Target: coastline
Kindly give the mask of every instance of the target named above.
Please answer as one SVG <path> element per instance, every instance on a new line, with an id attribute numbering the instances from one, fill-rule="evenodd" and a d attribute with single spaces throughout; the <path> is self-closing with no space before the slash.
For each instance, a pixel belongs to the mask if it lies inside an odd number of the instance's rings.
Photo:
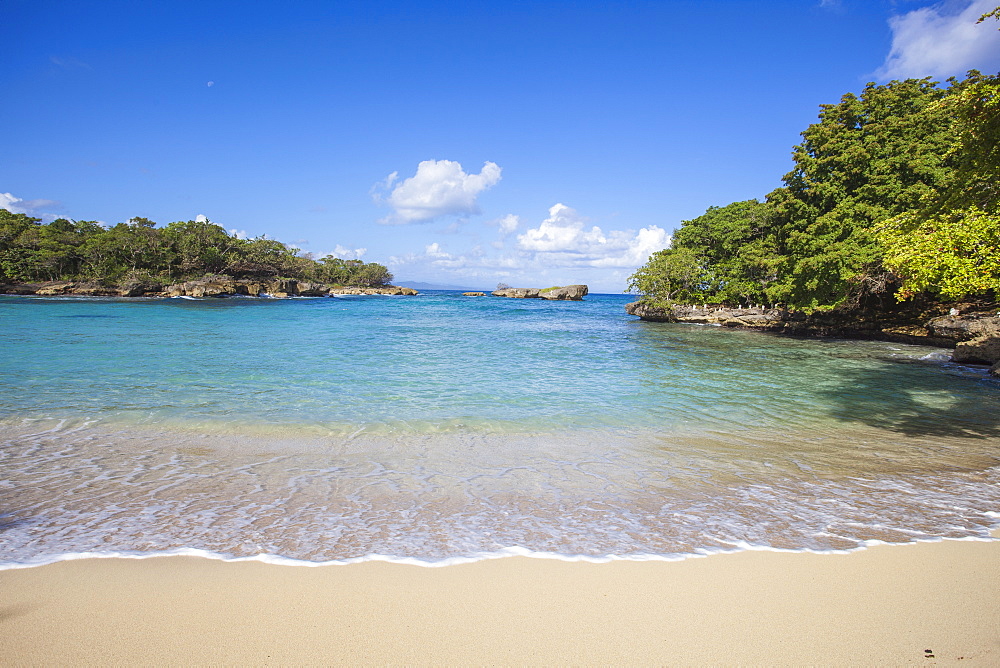
<path id="1" fill-rule="evenodd" d="M 857 552 L 828 554 L 749 551 L 676 561 L 618 561 L 600 564 L 521 557 L 502 558 L 435 568 L 372 561 L 341 566 L 296 567 L 253 562 L 226 562 L 189 556 L 83 559 L 1 571 L 0 654 L 12 663 L 243 663 L 266 664 L 368 663 L 446 663 L 814 664 L 933 663 L 994 664 L 1000 657 L 1000 541 L 948 540 L 942 542 L 873 546 Z"/>

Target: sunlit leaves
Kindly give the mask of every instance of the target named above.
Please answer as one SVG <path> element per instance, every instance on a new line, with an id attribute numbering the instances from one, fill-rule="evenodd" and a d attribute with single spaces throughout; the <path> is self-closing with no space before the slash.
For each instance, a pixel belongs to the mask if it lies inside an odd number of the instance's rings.
<path id="1" fill-rule="evenodd" d="M 954 300 L 991 290 L 1000 295 L 1000 216 L 973 207 L 926 219 L 917 229 L 909 229 L 913 214 L 904 214 L 892 220 L 877 235 L 885 250 L 885 265 L 904 279 L 902 287 L 897 293 L 897 299 L 903 300 L 921 292 L 927 292 Z"/>

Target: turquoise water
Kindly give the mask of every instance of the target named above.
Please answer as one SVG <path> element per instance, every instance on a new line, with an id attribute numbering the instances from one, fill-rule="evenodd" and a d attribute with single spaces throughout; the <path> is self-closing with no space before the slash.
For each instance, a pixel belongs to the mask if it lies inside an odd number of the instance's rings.
<path id="1" fill-rule="evenodd" d="M 321 562 L 382 556 L 438 563 L 522 551 L 591 558 L 669 557 L 746 548 L 842 550 L 869 543 L 984 536 L 1000 517 L 1000 386 L 979 370 L 950 365 L 940 349 L 875 342 L 797 340 L 714 327 L 644 323 L 624 313 L 625 295 L 589 295 L 584 302 L 471 298 L 452 292 L 416 296 L 305 299 L 138 300 L 0 297 L 0 513 L 0 563 L 34 563 L 81 553 L 129 554 L 197 550 L 229 557 L 265 556 Z"/>

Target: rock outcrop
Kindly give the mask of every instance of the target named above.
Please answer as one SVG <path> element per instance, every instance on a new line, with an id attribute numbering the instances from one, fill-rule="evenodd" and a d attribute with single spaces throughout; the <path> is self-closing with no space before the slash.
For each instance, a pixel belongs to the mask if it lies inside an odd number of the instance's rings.
<path id="1" fill-rule="evenodd" d="M 463 296 L 477 297 L 486 296 L 486 292 L 474 291 L 470 291 L 468 292 L 462 292 Z"/>
<path id="2" fill-rule="evenodd" d="M 953 361 L 983 364 L 995 364 L 1000 362 L 1000 336 L 983 335 L 967 341 L 958 342 L 953 353 Z"/>
<path id="3" fill-rule="evenodd" d="M 570 286 L 547 288 L 548 289 L 525 288 L 504 288 L 491 292 L 492 296 L 512 298 L 539 298 L 553 300 L 569 300 L 580 301 L 589 291 L 587 285 L 570 285 Z"/>
<path id="4" fill-rule="evenodd" d="M 579 301 L 590 292 L 587 285 L 573 285 L 543 289 L 539 291 L 539 297 L 544 299 L 555 300 L 568 300 Z"/>
<path id="5" fill-rule="evenodd" d="M 51 296 L 71 295 L 78 296 L 155 297 L 186 297 L 204 298 L 238 296 L 259 296 L 282 297 L 300 296 L 317 297 L 341 294 L 368 295 L 414 295 L 419 294 L 416 290 L 398 286 L 389 286 L 377 288 L 335 287 L 321 283 L 274 278 L 270 279 L 237 279 L 223 275 L 215 275 L 166 286 L 155 284 L 133 282 L 111 286 L 93 282 L 54 281 L 43 283 L 4 285 L 0 287 L 0 294 Z"/>
<path id="6" fill-rule="evenodd" d="M 797 314 L 781 309 L 749 308 L 732 308 L 717 306 L 706 306 L 702 307 L 677 305 L 672 307 L 661 307 L 639 302 L 634 302 L 626 305 L 625 309 L 627 313 L 637 316 L 644 320 L 659 322 L 682 322 L 700 324 L 712 324 L 731 327 L 741 327 L 771 330 L 782 330 L 789 324 L 797 322 L 804 318 L 804 314 Z"/>
<path id="7" fill-rule="evenodd" d="M 658 307 L 640 301 L 625 305 L 626 312 L 647 321 L 700 323 L 760 330 L 800 336 L 827 336 L 843 338 L 874 339 L 954 348 L 953 360 L 957 362 L 993 365 L 990 373 L 1000 376 L 1000 313 L 995 308 L 975 310 L 960 315 L 955 308 L 950 315 L 915 316 L 907 313 L 848 310 L 809 314 L 781 309 L 755 308 L 730 308 L 709 305 Z"/>
<path id="8" fill-rule="evenodd" d="M 625 306 L 625 310 L 628 314 L 636 316 L 645 321 L 656 322 L 677 322 L 679 321 L 675 308 L 654 306 L 640 301 L 630 303 Z"/>
<path id="9" fill-rule="evenodd" d="M 130 297 L 143 296 L 149 294 L 159 295 L 162 286 L 155 284 L 145 284 L 130 282 L 119 285 L 107 285 L 97 282 L 57 281 L 25 284 L 4 285 L 0 286 L 0 294 L 51 296 L 95 296 Z"/>
<path id="10" fill-rule="evenodd" d="M 496 297 L 517 298 L 539 298 L 539 289 L 533 288 L 503 288 L 493 291 L 491 294 Z"/>
<path id="11" fill-rule="evenodd" d="M 385 286 L 387 287 L 373 288 L 345 287 L 341 288 L 330 288 L 327 294 L 332 295 L 379 295 L 402 296 L 412 296 L 420 294 L 417 290 L 410 288 L 399 286 Z"/>

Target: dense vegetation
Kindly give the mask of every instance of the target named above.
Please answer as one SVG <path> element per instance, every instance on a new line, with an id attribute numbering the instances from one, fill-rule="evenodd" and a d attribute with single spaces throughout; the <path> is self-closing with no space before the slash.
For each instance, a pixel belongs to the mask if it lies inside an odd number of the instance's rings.
<path id="1" fill-rule="evenodd" d="M 59 219 L 44 225 L 36 218 L 0 209 L 0 283 L 13 283 L 58 280 L 85 280 L 109 283 L 169 284 L 210 274 L 224 274 L 239 278 L 283 277 L 341 285 L 377 287 L 389 284 L 393 277 L 383 265 L 327 256 L 315 260 L 275 240 L 265 238 L 241 239 L 231 235 L 221 227 L 208 221 L 178 221 L 161 228 L 148 219 L 138 218 L 106 228 L 97 222 Z"/>
<path id="2" fill-rule="evenodd" d="M 1000 295 L 1000 76 L 985 76 L 973 71 L 962 81 L 950 79 L 944 88 L 927 78 L 867 85 L 860 95 L 848 93 L 836 104 L 822 105 L 819 120 L 802 132 L 803 142 L 793 149 L 794 169 L 783 177 L 783 186 L 770 193 L 763 202 L 751 200 L 711 208 L 693 220 L 683 221 L 669 248 L 656 253 L 630 279 L 629 287 L 651 303 L 782 304 L 806 310 L 884 303 L 886 298 L 948 300 L 974 296 L 993 299 Z"/>

